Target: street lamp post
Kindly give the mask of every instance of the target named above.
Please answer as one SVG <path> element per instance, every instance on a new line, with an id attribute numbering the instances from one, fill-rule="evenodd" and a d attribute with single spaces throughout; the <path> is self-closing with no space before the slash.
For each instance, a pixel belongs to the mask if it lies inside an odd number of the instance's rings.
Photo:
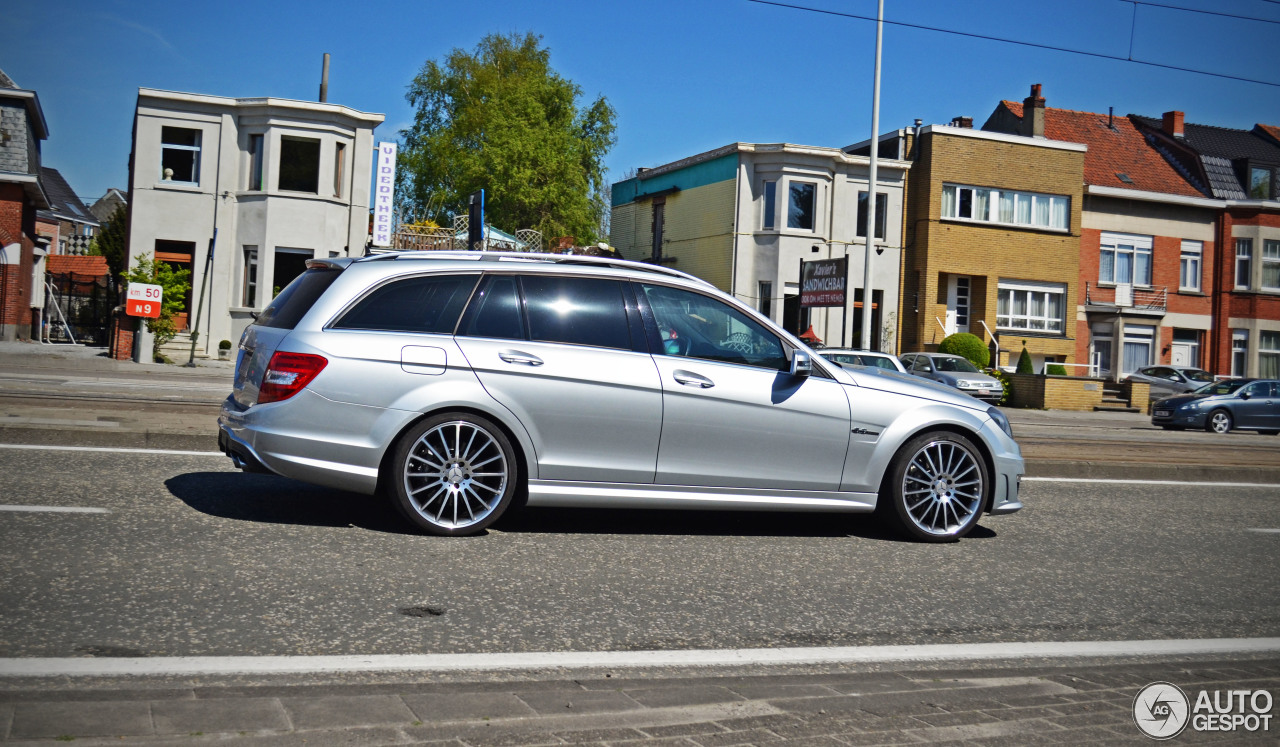
<path id="1" fill-rule="evenodd" d="M 872 281 L 873 240 L 876 225 L 878 146 L 881 53 L 882 47 L 884 0 L 878 0 L 878 8 L 873 90 L 872 127 L 868 184 L 868 191 L 864 267 L 861 336 L 861 348 L 869 350 L 874 349 L 871 343 Z"/>

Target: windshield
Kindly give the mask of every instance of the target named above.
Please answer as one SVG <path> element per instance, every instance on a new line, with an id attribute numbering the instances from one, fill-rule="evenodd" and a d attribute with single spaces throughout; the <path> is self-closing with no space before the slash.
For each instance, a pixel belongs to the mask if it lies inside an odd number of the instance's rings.
<path id="1" fill-rule="evenodd" d="M 1188 380 L 1196 382 L 1214 382 L 1214 376 L 1205 371 L 1201 370 L 1183 370 L 1182 373 Z"/>
<path id="2" fill-rule="evenodd" d="M 1243 380 L 1226 380 L 1212 383 L 1195 390 L 1193 393 L 1203 395 L 1221 395 L 1232 394 L 1250 382 Z"/>
<path id="3" fill-rule="evenodd" d="M 969 360 L 962 358 L 941 357 L 933 359 L 937 370 L 947 372 L 955 372 L 978 373 L 980 372 Z"/>

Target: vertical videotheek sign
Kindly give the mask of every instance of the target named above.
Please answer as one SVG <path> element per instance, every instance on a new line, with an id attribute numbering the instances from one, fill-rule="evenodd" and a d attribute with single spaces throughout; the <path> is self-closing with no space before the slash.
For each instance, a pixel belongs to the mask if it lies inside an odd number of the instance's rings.
<path id="1" fill-rule="evenodd" d="M 392 245 L 395 169 L 396 163 L 397 143 L 392 142 L 379 143 L 377 162 L 375 167 L 374 196 L 373 246 L 388 247 Z"/>

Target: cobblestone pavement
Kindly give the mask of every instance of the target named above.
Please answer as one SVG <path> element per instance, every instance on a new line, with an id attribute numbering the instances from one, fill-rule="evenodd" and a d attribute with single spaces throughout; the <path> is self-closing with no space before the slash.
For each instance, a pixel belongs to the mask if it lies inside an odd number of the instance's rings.
<path id="1" fill-rule="evenodd" d="M 164 683 L 81 686 L 64 682 L 32 686 L 0 681 L 0 735 L 5 746 L 73 741 L 81 745 L 240 743 L 254 745 L 408 744 L 489 745 L 682 745 L 688 747 L 791 744 L 798 745 L 958 744 L 974 745 L 1135 744 L 1148 742 L 1133 722 L 1132 707 L 1139 689 L 1156 680 L 1180 685 L 1194 704 L 1200 690 L 1280 690 L 1280 658 L 1225 661 L 1009 665 L 969 665 L 960 669 L 679 677 L 594 673 L 591 678 L 502 681 L 292 684 Z M 1267 732 L 1201 733 L 1189 728 L 1169 743 L 1276 743 L 1277 724 Z"/>

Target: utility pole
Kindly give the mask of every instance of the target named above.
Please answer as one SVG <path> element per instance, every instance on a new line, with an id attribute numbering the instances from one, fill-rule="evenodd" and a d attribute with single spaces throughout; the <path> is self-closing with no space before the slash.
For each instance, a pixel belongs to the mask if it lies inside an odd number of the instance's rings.
<path id="1" fill-rule="evenodd" d="M 878 0 L 878 4 L 873 93 L 872 124 L 868 186 L 866 243 L 865 247 L 861 335 L 861 348 L 868 350 L 876 349 L 871 343 L 872 289 L 872 264 L 874 235 L 876 224 L 879 110 L 880 102 L 880 77 L 883 25 L 884 0 Z"/>

